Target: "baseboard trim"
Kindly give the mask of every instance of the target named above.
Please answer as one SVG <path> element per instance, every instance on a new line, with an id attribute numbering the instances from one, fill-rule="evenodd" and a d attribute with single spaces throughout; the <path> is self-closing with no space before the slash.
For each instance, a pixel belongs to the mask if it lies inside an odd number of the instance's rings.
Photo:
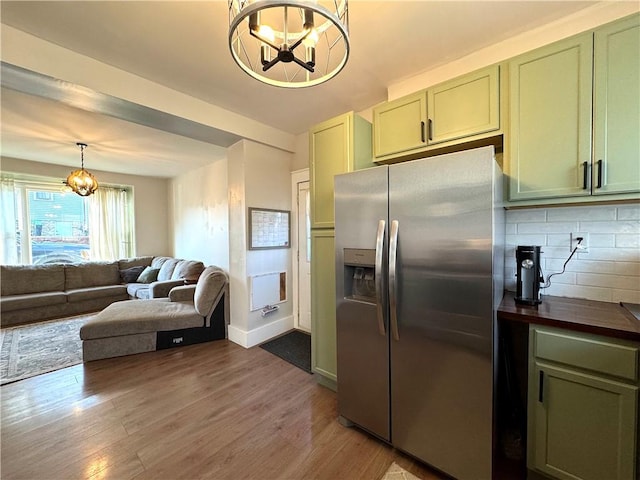
<path id="1" fill-rule="evenodd" d="M 294 321 L 293 316 L 287 316 L 264 325 L 249 331 L 245 331 L 231 325 L 228 326 L 228 336 L 229 340 L 245 348 L 249 348 L 260 344 L 274 337 L 284 333 L 294 328 Z"/>

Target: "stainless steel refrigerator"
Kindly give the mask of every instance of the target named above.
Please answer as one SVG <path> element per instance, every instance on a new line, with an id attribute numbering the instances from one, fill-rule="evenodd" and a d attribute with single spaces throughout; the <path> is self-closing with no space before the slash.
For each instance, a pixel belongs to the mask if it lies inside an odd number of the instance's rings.
<path id="1" fill-rule="evenodd" d="M 491 146 L 477 149 L 375 168 L 335 176 L 335 220 L 337 316 L 338 408 L 342 422 L 355 424 L 413 456 L 458 479 L 491 479 L 492 471 L 497 332 L 496 313 L 503 291 L 504 233 L 504 211 L 502 207 L 502 176 Z"/>

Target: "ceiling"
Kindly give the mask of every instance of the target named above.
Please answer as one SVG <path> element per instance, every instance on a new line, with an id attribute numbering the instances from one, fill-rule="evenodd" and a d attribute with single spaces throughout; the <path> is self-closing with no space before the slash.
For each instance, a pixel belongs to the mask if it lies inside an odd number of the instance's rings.
<path id="1" fill-rule="evenodd" d="M 316 87 L 292 90 L 263 85 L 242 72 L 232 60 L 228 46 L 228 17 L 226 1 L 11 1 L 1 0 L 2 23 L 191 96 L 292 134 L 304 133 L 313 124 L 351 110 L 360 111 L 386 100 L 389 85 L 418 73 L 432 69 L 518 34 L 576 12 L 598 2 L 568 1 L 380 1 L 350 0 L 349 9 L 350 58 L 345 68 L 336 78 Z M 2 156 L 75 166 L 79 158 L 75 141 L 89 143 L 85 156 L 88 169 L 168 177 L 224 156 L 225 149 L 220 146 L 80 109 L 53 100 L 2 88 Z"/>

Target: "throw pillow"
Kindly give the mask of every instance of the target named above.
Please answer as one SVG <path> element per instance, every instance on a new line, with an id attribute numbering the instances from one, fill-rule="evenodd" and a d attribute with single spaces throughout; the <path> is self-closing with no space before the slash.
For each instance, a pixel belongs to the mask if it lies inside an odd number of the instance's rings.
<path id="1" fill-rule="evenodd" d="M 157 280 L 159 268 L 146 267 L 142 272 L 137 279 L 137 283 L 151 283 Z"/>
<path id="2" fill-rule="evenodd" d="M 120 278 L 123 283 L 131 283 L 136 282 L 138 278 L 143 271 L 145 267 L 143 266 L 137 266 L 131 267 L 126 269 L 120 270 Z"/>

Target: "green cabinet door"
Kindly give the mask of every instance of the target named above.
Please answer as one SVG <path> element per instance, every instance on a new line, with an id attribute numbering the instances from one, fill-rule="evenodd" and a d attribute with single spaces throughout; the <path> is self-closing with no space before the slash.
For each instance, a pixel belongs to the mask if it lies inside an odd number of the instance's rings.
<path id="1" fill-rule="evenodd" d="M 335 174 L 347 172 L 354 168 L 349 153 L 351 148 L 350 143 L 350 125 L 351 119 L 349 115 L 343 115 L 317 125 L 310 130 L 309 137 L 310 150 L 311 228 L 332 228 L 334 224 L 334 208 L 333 183 Z"/>
<path id="2" fill-rule="evenodd" d="M 635 192 L 640 191 L 640 15 L 635 15 L 622 21 L 604 27 L 595 32 L 594 99 L 594 174 L 593 195 L 616 193 Z"/>
<path id="3" fill-rule="evenodd" d="M 509 200 L 515 200 L 590 195 L 590 182 L 592 111 L 592 33 L 587 33 L 525 54 L 510 62 L 510 111 Z"/>
<path id="4" fill-rule="evenodd" d="M 373 152 L 375 158 L 397 154 L 426 146 L 427 124 L 427 96 L 425 90 L 421 92 L 379 105 L 373 109 L 373 135 L 374 141 Z"/>
<path id="5" fill-rule="evenodd" d="M 334 230 L 315 230 L 311 232 L 311 283 L 312 339 L 312 367 L 313 371 L 335 382 L 337 381 L 336 334 L 336 290 L 335 267 L 335 239 Z"/>
<path id="6" fill-rule="evenodd" d="M 554 366 L 536 361 L 530 378 L 530 390 L 529 411 L 530 421 L 528 466 L 553 478 L 571 480 L 631 480 L 635 479 L 636 415 L 638 387 L 596 376 Z"/>
<path id="7" fill-rule="evenodd" d="M 326 121 L 313 127 L 309 132 L 310 160 L 311 222 L 311 228 L 333 228 L 334 222 L 334 207 L 333 184 L 335 175 L 373 166 L 371 139 L 371 124 L 362 118 L 351 112 Z"/>
<path id="8" fill-rule="evenodd" d="M 453 80 L 431 88 L 427 91 L 428 127 L 427 141 L 429 145 L 471 136 L 500 129 L 499 108 L 499 67 L 496 65 Z"/>

